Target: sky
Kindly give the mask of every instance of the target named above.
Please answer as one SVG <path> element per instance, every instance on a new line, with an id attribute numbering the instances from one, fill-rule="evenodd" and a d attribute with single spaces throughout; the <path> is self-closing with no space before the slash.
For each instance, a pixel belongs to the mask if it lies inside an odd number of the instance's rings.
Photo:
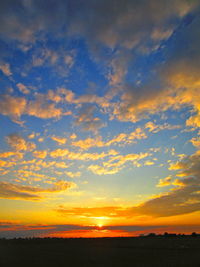
<path id="1" fill-rule="evenodd" d="M 32 237 L 36 236 L 69 237 L 135 236 L 140 234 L 169 232 L 182 233 L 200 232 L 200 30 L 200 0 L 123 0 L 0 0 L 0 180 L 0 237 Z"/>

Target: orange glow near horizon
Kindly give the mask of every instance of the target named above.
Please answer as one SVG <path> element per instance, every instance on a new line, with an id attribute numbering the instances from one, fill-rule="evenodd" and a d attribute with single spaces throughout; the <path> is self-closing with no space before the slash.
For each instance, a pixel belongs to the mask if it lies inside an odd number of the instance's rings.
<path id="1" fill-rule="evenodd" d="M 48 234 L 40 235 L 40 237 L 44 237 L 67 238 L 95 238 L 114 237 L 130 237 L 134 235 L 126 231 L 118 230 L 100 229 L 96 228 L 98 229 L 88 230 L 77 230 L 69 231 L 57 232 Z"/>
<path id="2" fill-rule="evenodd" d="M 5 223 L 1 225 L 0 231 L 1 237 L 8 236 L 9 238 L 18 237 L 38 237 L 42 238 L 46 237 L 57 238 L 93 238 L 116 237 L 132 237 L 141 235 L 148 235 L 149 233 L 162 234 L 166 232 L 170 233 L 183 234 L 190 234 L 194 232 L 200 233 L 200 227 L 197 225 L 173 226 L 164 226 L 150 227 L 129 225 L 125 226 L 104 226 L 100 224 L 98 225 L 90 225 L 86 226 L 80 225 L 23 225 L 17 224 L 15 225 L 6 221 Z"/>

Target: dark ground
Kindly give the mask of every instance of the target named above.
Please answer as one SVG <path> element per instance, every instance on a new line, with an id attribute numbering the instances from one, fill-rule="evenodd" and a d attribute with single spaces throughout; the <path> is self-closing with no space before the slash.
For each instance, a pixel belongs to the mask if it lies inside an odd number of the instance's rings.
<path id="1" fill-rule="evenodd" d="M 96 266 L 101 267 L 119 267 L 129 267 L 134 266 L 141 267 L 145 266 L 162 267 L 168 266 L 172 267 L 184 266 L 193 267 L 200 266 L 200 237 L 184 236 L 186 237 L 146 237 L 124 238 L 110 238 L 82 239 L 32 239 L 0 240 L 0 267 L 24 267 L 22 266 L 31 267 L 43 267 L 47 266 L 64 267 L 62 266 L 73 267 L 79 266 L 84 267 Z"/>

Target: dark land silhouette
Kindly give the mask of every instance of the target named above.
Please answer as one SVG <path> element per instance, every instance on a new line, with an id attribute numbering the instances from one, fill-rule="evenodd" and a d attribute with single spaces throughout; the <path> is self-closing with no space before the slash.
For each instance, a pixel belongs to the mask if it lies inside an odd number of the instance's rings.
<path id="1" fill-rule="evenodd" d="M 145 266 L 162 267 L 168 266 L 171 267 L 184 266 L 193 267 L 200 266 L 200 235 L 194 233 L 191 235 L 178 235 L 165 233 L 164 235 L 156 235 L 152 233 L 147 236 L 134 237 L 104 238 L 52 238 L 0 239 L 0 267 L 20 267 L 27 266 L 42 267 L 49 266 L 62 267 L 66 266 L 73 267 L 79 266 L 84 267 L 96 266 L 101 267 L 119 267 L 117 266 L 124 267 L 136 266 L 141 267 Z"/>

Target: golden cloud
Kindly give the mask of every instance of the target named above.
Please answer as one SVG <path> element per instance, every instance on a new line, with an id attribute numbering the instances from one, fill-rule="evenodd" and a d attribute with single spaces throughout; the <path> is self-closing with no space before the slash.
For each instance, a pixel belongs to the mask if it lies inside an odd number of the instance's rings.
<path id="1" fill-rule="evenodd" d="M 33 154 L 34 157 L 43 159 L 46 158 L 47 154 L 47 151 L 45 150 L 39 150 L 41 151 L 37 150 L 39 151 L 34 151 Z"/>
<path id="2" fill-rule="evenodd" d="M 67 149 L 57 149 L 55 150 L 50 152 L 50 156 L 55 158 L 59 157 L 63 157 L 70 160 L 81 160 L 85 161 L 92 160 L 96 160 L 104 158 L 111 155 L 115 155 L 119 153 L 118 152 L 114 150 L 109 150 L 106 154 L 105 152 L 99 153 L 86 153 L 74 152 L 70 151 Z"/>
<path id="3" fill-rule="evenodd" d="M 76 187 L 76 184 L 71 182 L 63 181 L 62 180 L 54 183 L 53 187 L 49 188 L 34 187 L 32 186 L 19 185 L 7 182 L 0 182 L 0 198 L 11 199 L 31 200 L 41 200 L 44 196 L 40 193 L 55 193 L 68 190 L 68 189 Z"/>
<path id="4" fill-rule="evenodd" d="M 200 137 L 193 137 L 190 141 L 193 145 L 194 146 L 198 148 L 200 147 Z"/>
<path id="5" fill-rule="evenodd" d="M 138 161 L 147 157 L 151 155 L 152 154 L 146 153 L 139 153 L 141 154 L 136 154 L 118 155 L 113 155 L 108 161 L 104 162 L 103 161 L 103 166 L 97 165 L 91 165 L 87 168 L 90 170 L 95 174 L 99 175 L 110 174 L 114 174 L 120 171 L 124 166 L 126 162 L 132 162 L 134 166 L 140 167 L 141 165 Z"/>
<path id="6" fill-rule="evenodd" d="M 171 185 L 172 180 L 171 176 L 167 176 L 169 177 L 166 177 L 162 179 L 160 179 L 158 184 L 155 186 L 159 187 L 163 187 Z"/>
<path id="7" fill-rule="evenodd" d="M 12 134 L 6 137 L 6 139 L 7 143 L 11 146 L 10 147 L 17 151 L 31 151 L 36 148 L 36 145 L 35 144 L 31 142 L 27 142 L 24 138 L 17 134 Z"/>
<path id="8" fill-rule="evenodd" d="M 147 138 L 147 136 L 144 131 L 140 128 L 138 127 L 132 132 L 128 134 L 126 133 L 121 133 L 116 136 L 113 138 L 107 141 L 102 141 L 102 137 L 100 136 L 99 136 L 95 138 L 88 138 L 83 140 L 79 140 L 72 142 L 72 146 L 80 147 L 82 149 L 88 149 L 92 147 L 104 147 L 119 144 L 125 144 L 130 143 L 135 140 L 143 139 Z"/>
<path id="9" fill-rule="evenodd" d="M 54 137 L 51 137 L 51 139 L 58 143 L 60 145 L 62 145 L 66 143 L 67 139 L 67 138 L 60 137 L 56 136 L 52 136 Z"/>
<path id="10" fill-rule="evenodd" d="M 179 125 L 171 125 L 167 123 L 165 123 L 162 125 L 157 125 L 153 122 L 149 121 L 149 122 L 145 124 L 145 129 L 146 127 L 149 131 L 150 132 L 156 133 L 162 130 L 166 130 L 166 129 L 168 130 L 179 129 L 182 127 Z"/>

